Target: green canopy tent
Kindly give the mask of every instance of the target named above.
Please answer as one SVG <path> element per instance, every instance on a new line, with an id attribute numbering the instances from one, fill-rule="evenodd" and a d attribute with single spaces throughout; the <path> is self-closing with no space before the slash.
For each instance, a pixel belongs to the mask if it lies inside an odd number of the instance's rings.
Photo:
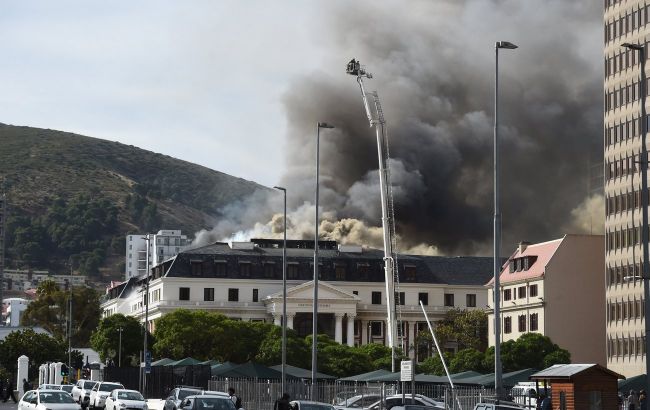
<path id="1" fill-rule="evenodd" d="M 466 372 L 461 372 L 453 374 L 450 375 L 454 381 L 458 379 L 458 380 L 472 377 L 482 376 L 484 374 L 474 371 L 464 371 Z"/>
<path id="2" fill-rule="evenodd" d="M 260 379 L 281 379 L 281 372 L 270 368 L 258 363 L 252 362 L 248 362 L 228 369 L 224 369 L 218 368 L 212 372 L 213 377 L 219 377 L 224 378 L 228 377 L 237 378 Z M 289 378 L 293 378 L 291 376 L 287 375 Z"/>
<path id="3" fill-rule="evenodd" d="M 628 394 L 630 390 L 634 390 L 638 392 L 639 391 L 646 388 L 646 377 L 645 373 L 640 375 L 636 376 L 625 379 L 618 380 L 618 391 L 623 393 Z"/>
<path id="4" fill-rule="evenodd" d="M 295 378 L 306 379 L 311 379 L 311 370 L 301 368 L 289 365 L 285 365 L 286 374 Z M 315 377 L 319 380 L 327 380 L 336 379 L 336 377 L 328 375 L 323 373 L 317 372 Z M 282 371 L 282 365 L 277 365 L 270 368 L 280 372 Z"/>
<path id="5" fill-rule="evenodd" d="M 337 382 L 362 382 L 373 381 L 375 378 L 392 374 L 390 371 L 382 369 L 377 370 L 361 374 L 344 378 L 338 379 Z"/>
<path id="6" fill-rule="evenodd" d="M 199 363 L 197 364 L 213 366 L 218 365 L 221 363 L 215 360 L 208 360 Z"/>
<path id="7" fill-rule="evenodd" d="M 169 363 L 175 362 L 174 361 L 174 360 L 167 358 L 163 358 L 151 363 L 151 366 L 163 366 Z"/>
<path id="8" fill-rule="evenodd" d="M 445 376 L 441 376 L 425 374 L 415 374 L 415 381 L 418 383 L 445 384 L 449 384 L 449 379 Z M 396 382 L 400 381 L 401 373 L 397 372 L 386 375 L 371 378 L 371 379 L 367 381 L 385 382 Z M 465 380 L 452 377 L 452 381 L 456 384 L 474 384 L 472 383 L 466 383 Z"/>
<path id="9" fill-rule="evenodd" d="M 216 365 L 211 366 L 211 376 L 216 377 L 214 376 L 218 376 L 221 373 L 231 369 L 239 365 L 234 363 L 227 361 L 226 362 Z"/>
<path id="10" fill-rule="evenodd" d="M 199 360 L 189 357 L 183 359 L 165 364 L 165 366 L 185 366 L 196 365 L 201 363 Z"/>
<path id="11" fill-rule="evenodd" d="M 517 384 L 518 382 L 529 381 L 529 377 L 537 371 L 537 370 L 530 368 L 502 374 L 503 386 L 511 387 Z M 490 374 L 467 378 L 458 381 L 459 383 L 466 384 L 474 384 L 489 387 L 493 387 L 495 382 L 494 377 L 494 373 Z"/>

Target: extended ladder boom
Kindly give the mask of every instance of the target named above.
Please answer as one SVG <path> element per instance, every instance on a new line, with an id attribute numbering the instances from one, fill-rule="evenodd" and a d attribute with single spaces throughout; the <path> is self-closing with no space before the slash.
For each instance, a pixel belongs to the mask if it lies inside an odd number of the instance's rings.
<path id="1" fill-rule="evenodd" d="M 370 127 L 375 127 L 377 141 L 380 183 L 382 212 L 382 219 L 384 250 L 384 258 L 387 308 L 387 324 L 388 342 L 391 349 L 391 370 L 395 372 L 395 346 L 398 339 L 397 335 L 398 331 L 396 316 L 397 315 L 401 324 L 401 315 L 400 304 L 394 300 L 399 294 L 399 278 L 395 254 L 396 242 L 394 212 L 390 173 L 388 141 L 385 121 L 378 95 L 376 91 L 368 93 L 364 87 L 363 78 L 372 78 L 372 75 L 363 69 L 359 62 L 353 59 L 347 65 L 347 73 L 356 76 L 361 92 L 363 101 Z"/>

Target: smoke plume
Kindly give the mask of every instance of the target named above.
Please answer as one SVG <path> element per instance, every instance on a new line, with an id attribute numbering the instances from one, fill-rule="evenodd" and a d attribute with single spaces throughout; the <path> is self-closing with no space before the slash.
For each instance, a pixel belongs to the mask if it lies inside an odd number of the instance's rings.
<path id="1" fill-rule="evenodd" d="M 316 121 L 332 122 L 337 128 L 320 132 L 322 237 L 381 247 L 381 214 L 377 169 L 377 151 L 374 131 L 369 129 L 359 90 L 354 78 L 345 74 L 345 65 L 352 57 L 359 59 L 375 77 L 365 83 L 368 90 L 378 90 L 388 125 L 395 210 L 400 251 L 452 254 L 487 254 L 491 246 L 493 206 L 492 172 L 494 85 L 494 41 L 507 40 L 519 45 L 519 50 L 500 50 L 501 200 L 504 251 L 520 240 L 541 241 L 559 237 L 569 230 L 602 232 L 602 195 L 592 196 L 588 187 L 590 163 L 602 162 L 602 4 L 589 0 L 526 2 L 515 0 L 418 0 L 406 2 L 337 2 L 325 4 L 318 27 L 318 46 L 324 49 L 322 71 L 294 79 L 284 98 L 288 122 L 286 172 L 281 184 L 288 189 L 290 238 L 313 238 Z M 281 194 L 262 192 L 221 212 L 224 217 L 212 231 L 200 233 L 198 240 L 259 236 L 282 236 Z"/>

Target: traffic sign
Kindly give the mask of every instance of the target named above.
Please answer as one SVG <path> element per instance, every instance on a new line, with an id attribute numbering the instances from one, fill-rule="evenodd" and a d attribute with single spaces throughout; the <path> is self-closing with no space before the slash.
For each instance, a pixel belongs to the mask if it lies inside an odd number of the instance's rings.
<path id="1" fill-rule="evenodd" d="M 403 360 L 402 362 L 401 360 L 400 377 L 400 381 L 405 382 L 409 381 L 407 382 L 413 381 L 413 364 L 412 360 Z"/>
<path id="2" fill-rule="evenodd" d="M 145 361 L 145 373 L 149 374 L 150 372 L 151 374 L 151 366 L 152 358 L 151 351 L 146 350 Z"/>

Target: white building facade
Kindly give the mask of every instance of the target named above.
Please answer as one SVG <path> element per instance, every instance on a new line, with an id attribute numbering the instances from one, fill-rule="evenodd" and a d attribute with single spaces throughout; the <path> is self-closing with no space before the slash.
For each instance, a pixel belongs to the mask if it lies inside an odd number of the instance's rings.
<path id="1" fill-rule="evenodd" d="M 15 327 L 20 326 L 20 320 L 23 313 L 27 308 L 31 300 L 20 298 L 7 298 L 3 300 L 4 309 L 4 316 L 2 322 L 2 326 Z"/>
<path id="2" fill-rule="evenodd" d="M 182 234 L 180 230 L 161 230 L 154 234 L 149 234 L 149 267 L 157 265 L 174 256 L 184 249 L 188 244 L 187 236 Z M 127 280 L 133 277 L 137 277 L 145 274 L 145 270 L 147 257 L 147 247 L 146 234 L 126 235 L 126 242 L 125 279 Z"/>
<path id="3" fill-rule="evenodd" d="M 86 276 L 78 275 L 55 275 L 51 274 L 47 271 L 36 270 L 34 271 L 23 270 L 5 269 L 4 274 L 5 285 L 7 290 L 14 290 L 23 291 L 36 288 L 44 281 L 52 281 L 62 288 L 72 285 L 73 286 L 84 286 L 86 283 Z"/>
<path id="4" fill-rule="evenodd" d="M 253 240 L 249 243 L 231 245 L 220 243 L 186 251 L 154 267 L 149 285 L 149 329 L 155 332 L 155 320 L 179 308 L 214 311 L 239 320 L 281 323 L 282 307 L 282 241 L 268 240 Z M 319 317 L 319 332 L 330 335 L 336 342 L 352 345 L 372 343 L 387 343 L 385 291 L 382 252 L 358 247 L 339 248 L 335 242 L 322 241 L 320 246 Z M 427 327 L 418 302 L 422 300 L 432 320 L 441 320 L 450 309 L 483 309 L 488 300 L 484 285 L 490 276 L 491 258 L 473 257 L 436 257 L 404 255 L 397 260 L 400 269 L 399 308 L 405 344 L 413 357 L 416 335 Z M 307 249 L 311 241 L 288 241 L 287 258 L 287 325 L 302 336 L 311 334 L 313 301 L 313 249 Z M 109 290 L 102 305 L 104 316 L 119 313 L 136 317 L 144 321 L 143 277 L 131 279 Z"/>

